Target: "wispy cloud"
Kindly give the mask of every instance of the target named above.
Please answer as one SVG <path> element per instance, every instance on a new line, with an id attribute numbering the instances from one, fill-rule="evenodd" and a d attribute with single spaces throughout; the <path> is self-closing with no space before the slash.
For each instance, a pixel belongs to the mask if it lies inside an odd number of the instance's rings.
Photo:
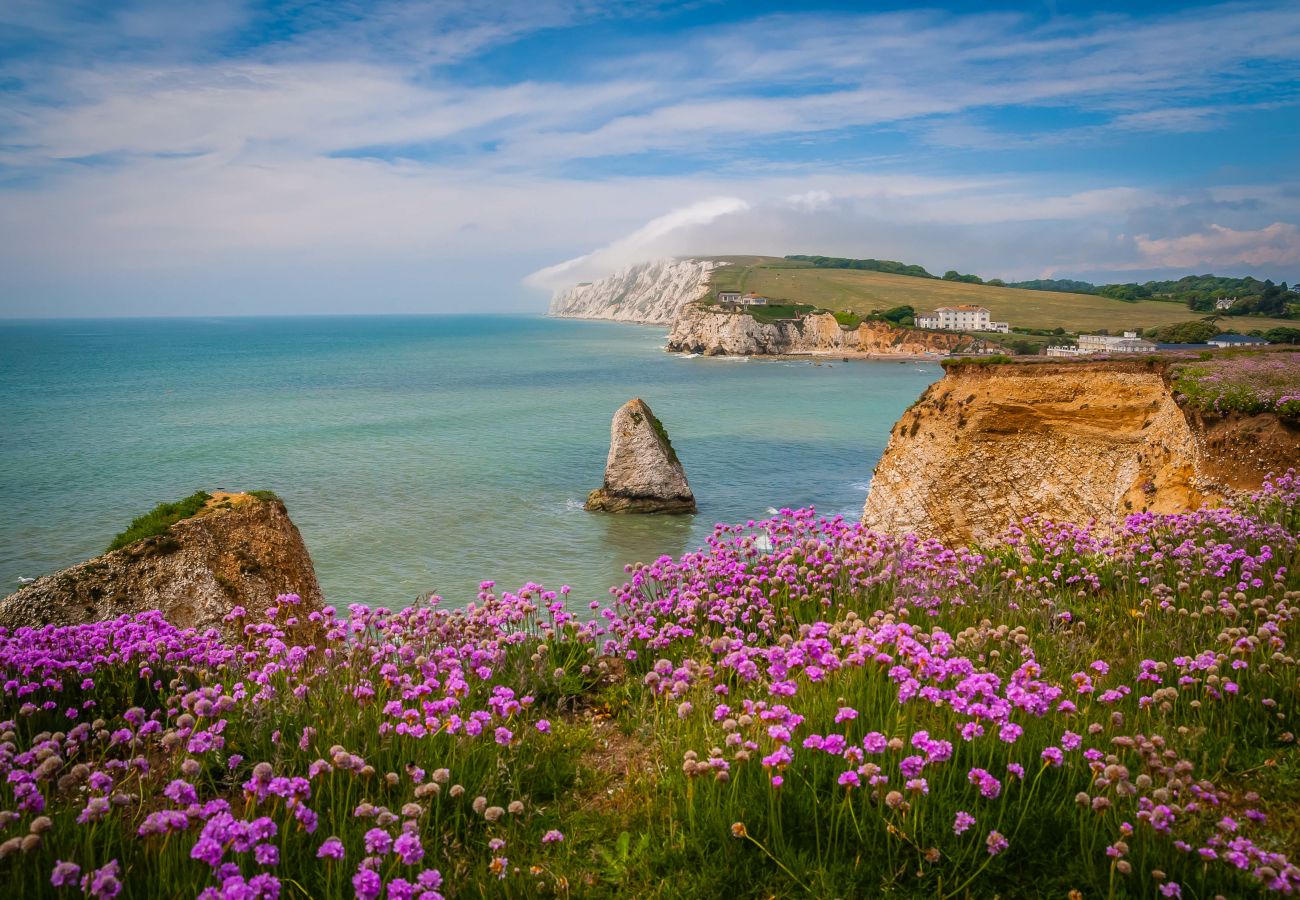
<path id="1" fill-rule="evenodd" d="M 307 296 L 320 285 L 315 262 L 413 272 L 400 288 L 405 306 L 428 302 L 418 283 L 479 277 L 516 305 L 529 302 L 511 285 L 532 270 L 534 286 L 652 253 L 818 251 L 895 257 L 976 269 L 987 274 L 1102 271 L 1178 265 L 1217 242 L 1219 264 L 1297 270 L 1285 230 L 1300 219 L 1300 200 L 1283 190 L 1285 129 L 1270 163 L 1253 150 L 1253 179 L 1231 171 L 1235 148 L 1212 145 L 1181 181 L 1167 176 L 1159 154 L 1179 154 L 1169 135 L 1237 137 L 1240 116 L 1292 116 L 1300 82 L 1300 10 L 1285 2 L 1233 3 L 1159 15 L 902 12 L 845 14 L 816 12 L 696 21 L 672 4 L 551 0 L 527 4 L 407 0 L 264 6 L 249 0 L 141 0 L 115 5 L 15 1 L 0 7 L 0 234 L 0 314 L 30 311 L 119 279 L 153 273 L 159 298 L 271 254 Z M 653 30 L 637 27 L 646 15 L 660 15 Z"/>

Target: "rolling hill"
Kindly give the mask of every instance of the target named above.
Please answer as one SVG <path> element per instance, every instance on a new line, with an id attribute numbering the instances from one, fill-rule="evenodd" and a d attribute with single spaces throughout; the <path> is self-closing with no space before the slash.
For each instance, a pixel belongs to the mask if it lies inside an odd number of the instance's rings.
<path id="1" fill-rule="evenodd" d="M 988 308 L 995 320 L 1009 321 L 1013 327 L 1044 329 L 1061 327 L 1071 332 L 1091 332 L 1102 328 L 1115 332 L 1179 323 L 1205 317 L 1180 303 L 1151 300 L 1127 302 L 1090 294 L 1059 293 L 964 283 L 862 270 L 818 268 L 802 261 L 760 256 L 721 256 L 708 258 L 729 264 L 712 272 L 712 290 L 753 291 L 774 300 L 808 304 L 836 311 L 848 311 L 861 315 L 906 304 L 921 312 L 943 305 L 974 304 Z M 1220 318 L 1220 328 L 1243 331 L 1295 325 L 1294 321 L 1255 317 Z"/>

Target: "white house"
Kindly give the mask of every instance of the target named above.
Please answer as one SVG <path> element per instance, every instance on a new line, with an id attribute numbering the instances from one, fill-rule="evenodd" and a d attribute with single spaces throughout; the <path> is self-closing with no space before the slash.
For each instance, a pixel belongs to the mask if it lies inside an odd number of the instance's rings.
<path id="1" fill-rule="evenodd" d="M 1229 298 L 1225 297 L 1216 299 L 1215 304 L 1215 310 L 1226 310 L 1231 308 L 1235 303 L 1237 299 L 1236 297 Z"/>
<path id="2" fill-rule="evenodd" d="M 768 299 L 751 291 L 738 301 L 743 305 L 767 305 Z"/>
<path id="3" fill-rule="evenodd" d="M 1078 348 L 1083 354 L 1102 353 L 1129 353 L 1152 352 L 1158 349 L 1155 343 L 1139 338 L 1136 332 L 1128 331 L 1119 336 L 1092 334 L 1083 334 L 1078 337 Z"/>
<path id="4" fill-rule="evenodd" d="M 971 305 L 960 305 L 952 307 L 940 307 L 930 315 L 918 316 L 915 320 L 917 327 L 953 331 L 971 331 L 1009 333 L 1009 322 L 991 322 L 991 313 L 987 308 Z"/>
<path id="5" fill-rule="evenodd" d="M 717 294 L 717 301 L 722 304 L 733 304 L 739 302 L 742 295 L 740 291 L 719 291 Z"/>

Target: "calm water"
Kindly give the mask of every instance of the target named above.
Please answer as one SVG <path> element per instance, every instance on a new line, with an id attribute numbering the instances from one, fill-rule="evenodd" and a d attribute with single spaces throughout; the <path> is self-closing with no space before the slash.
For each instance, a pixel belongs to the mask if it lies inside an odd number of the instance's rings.
<path id="1" fill-rule="evenodd" d="M 139 512 L 200 489 L 273 489 L 282 496 L 305 538 L 327 599 L 339 607 L 356 601 L 397 607 L 430 590 L 458 603 L 472 599 L 481 579 L 512 589 L 531 579 L 555 588 L 567 582 L 582 601 L 604 597 L 627 563 L 698 548 L 716 521 L 743 521 L 775 507 L 814 504 L 823 512 L 859 516 L 868 480 L 896 418 L 940 372 L 937 364 L 686 359 L 662 352 L 662 328 L 496 316 L 0 322 L 0 593 L 13 589 L 19 577 L 45 573 L 95 555 Z M 580 501 L 601 482 L 612 412 L 633 395 L 644 397 L 667 427 L 697 496 L 700 514 L 690 517 L 619 517 L 584 513 Z"/>

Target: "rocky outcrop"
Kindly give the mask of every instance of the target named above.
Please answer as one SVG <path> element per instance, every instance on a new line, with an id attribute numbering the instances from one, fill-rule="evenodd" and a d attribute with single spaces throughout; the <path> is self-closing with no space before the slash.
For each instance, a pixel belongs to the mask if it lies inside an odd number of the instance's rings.
<path id="1" fill-rule="evenodd" d="M 978 342 L 964 335 L 899 327 L 880 321 L 864 321 L 852 328 L 843 328 L 831 313 L 810 314 L 797 319 L 761 322 L 744 311 L 730 311 L 716 304 L 693 303 L 683 306 L 673 324 L 667 344 L 668 351 L 713 355 L 859 354 L 877 356 L 903 356 L 942 355 L 972 347 Z"/>
<path id="2" fill-rule="evenodd" d="M 91 560 L 36 580 L 0 602 L 0 624 L 9 628 L 94 622 L 155 609 L 178 627 L 223 628 L 222 618 L 235 606 L 244 606 L 253 621 L 259 621 L 280 594 L 297 594 L 301 599 L 298 616 L 323 608 L 323 598 L 306 548 L 282 501 L 245 494 L 215 493 L 198 515 L 177 522 L 163 535 L 146 538 Z"/>
<path id="3" fill-rule="evenodd" d="M 637 264 L 623 269 L 601 280 L 576 286 L 554 294 L 548 313 L 553 317 L 599 319 L 648 324 L 671 324 L 682 304 L 700 299 L 707 292 L 711 271 L 724 264 L 716 261 L 687 259 L 668 259 Z"/>
<path id="4" fill-rule="evenodd" d="M 988 541 L 1031 514 L 1073 523 L 1114 522 L 1136 511 L 1177 512 L 1224 499 L 1235 491 L 1257 488 L 1269 472 L 1282 472 L 1300 456 L 1300 430 L 1272 416 L 1233 416 L 1211 419 L 1178 406 L 1163 361 L 953 365 L 898 421 L 873 478 L 862 518 L 867 527 L 897 534 L 914 533 L 953 544 Z"/>
<path id="5" fill-rule="evenodd" d="M 638 513 L 692 513 L 696 511 L 696 503 L 682 466 L 662 424 L 643 400 L 637 398 L 628 402 L 615 413 L 611 426 L 611 443 L 602 487 L 590 493 L 585 506 L 590 511 Z"/>

